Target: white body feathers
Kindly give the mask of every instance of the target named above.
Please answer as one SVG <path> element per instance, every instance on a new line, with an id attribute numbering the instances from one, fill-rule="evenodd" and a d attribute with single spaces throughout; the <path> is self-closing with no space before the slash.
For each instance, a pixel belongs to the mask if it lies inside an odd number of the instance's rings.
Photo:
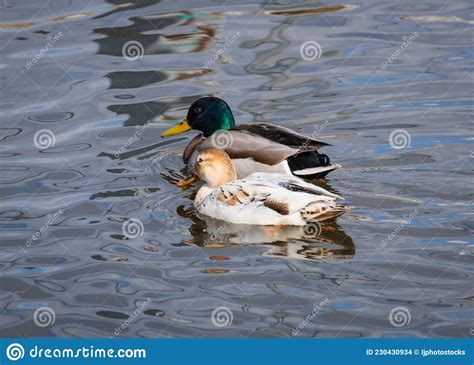
<path id="1" fill-rule="evenodd" d="M 200 188 L 195 199 L 194 205 L 199 213 L 214 218 L 237 224 L 266 225 L 296 225 L 301 226 L 311 222 L 330 218 L 338 215 L 345 210 L 335 202 L 341 197 L 324 189 L 308 183 L 296 177 L 277 173 L 262 173 L 251 174 L 245 178 L 226 183 L 215 188 L 211 188 L 206 185 Z"/>

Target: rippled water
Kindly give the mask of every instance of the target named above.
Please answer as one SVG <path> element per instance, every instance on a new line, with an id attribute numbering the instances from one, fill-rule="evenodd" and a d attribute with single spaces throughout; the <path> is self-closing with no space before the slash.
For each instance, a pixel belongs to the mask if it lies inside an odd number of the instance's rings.
<path id="1" fill-rule="evenodd" d="M 212 2 L 191 8 L 186 2 L 133 1 L 117 0 L 86 2 L 53 1 L 41 2 L 5 0 L 0 6 L 0 89 L 1 226 L 0 336 L 123 337 L 302 337 L 466 337 L 472 335 L 473 306 L 472 185 L 473 6 L 470 1 L 435 1 L 398 3 L 374 1 L 347 3 L 327 2 L 227 3 L 224 7 Z M 298 228 L 248 228 L 200 220 L 191 208 L 195 186 L 184 191 L 173 184 L 183 176 L 181 153 L 191 134 L 160 140 L 160 132 L 184 116 L 191 101 L 209 93 L 226 99 L 240 123 L 265 121 L 287 126 L 332 144 L 323 151 L 344 167 L 330 174 L 322 185 L 343 195 L 352 210 L 309 235 Z M 314 40 L 322 47 L 320 57 L 306 62 L 300 55 L 300 45 Z M 134 60 L 122 57 L 122 49 L 130 41 L 143 46 L 144 56 Z M 221 328 L 212 323 L 211 313 L 220 306 L 232 322 Z M 34 143 L 35 132 L 47 129 L 55 143 L 48 148 Z M 34 314 L 38 307 L 49 307 L 55 322 L 40 324 Z M 403 306 L 402 323 L 390 324 L 390 311 Z M 137 235 L 123 234 L 123 225 L 139 219 Z M 391 132 L 403 133 L 389 142 Z"/>

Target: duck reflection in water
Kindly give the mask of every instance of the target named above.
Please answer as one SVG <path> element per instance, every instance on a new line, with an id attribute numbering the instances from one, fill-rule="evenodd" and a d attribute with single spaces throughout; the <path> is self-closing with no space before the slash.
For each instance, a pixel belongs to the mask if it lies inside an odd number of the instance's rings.
<path id="1" fill-rule="evenodd" d="M 326 259 L 343 259 L 352 257 L 355 253 L 355 246 L 352 238 L 345 233 L 337 223 L 336 219 L 319 223 L 309 223 L 305 226 L 257 226 L 232 224 L 205 217 L 199 217 L 192 211 L 186 211 L 182 205 L 178 210 L 178 214 L 185 216 L 193 221 L 189 229 L 192 239 L 183 242 L 187 244 L 194 244 L 201 247 L 214 248 L 219 248 L 234 245 L 263 245 L 269 247 L 264 256 L 276 256 L 297 259 L 317 260 Z"/>

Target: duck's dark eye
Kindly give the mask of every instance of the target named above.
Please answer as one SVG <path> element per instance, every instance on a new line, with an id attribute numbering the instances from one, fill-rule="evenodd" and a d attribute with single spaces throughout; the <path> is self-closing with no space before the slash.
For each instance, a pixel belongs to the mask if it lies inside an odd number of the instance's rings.
<path id="1" fill-rule="evenodd" d="M 198 114 L 202 112 L 202 108 L 200 107 L 195 107 L 194 109 L 194 113 Z"/>
<path id="2" fill-rule="evenodd" d="M 203 160 L 203 158 L 202 157 L 198 157 L 197 162 L 198 164 L 202 162 Z"/>

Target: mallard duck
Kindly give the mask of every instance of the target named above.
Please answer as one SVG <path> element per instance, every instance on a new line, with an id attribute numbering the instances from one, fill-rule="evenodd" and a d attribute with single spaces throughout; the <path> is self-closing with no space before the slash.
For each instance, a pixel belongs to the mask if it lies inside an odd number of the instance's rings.
<path id="1" fill-rule="evenodd" d="M 318 153 L 318 148 L 330 145 L 298 133 L 290 129 L 272 124 L 264 123 L 247 124 L 236 126 L 231 109 L 225 101 L 216 97 L 202 97 L 191 105 L 183 121 L 164 132 L 161 137 L 176 135 L 193 129 L 202 132 L 198 136 L 194 137 L 185 149 L 183 155 L 183 160 L 190 172 L 195 167 L 197 153 L 202 150 L 213 147 L 225 150 L 231 158 L 236 168 L 238 178 L 242 178 L 254 172 L 270 172 L 301 176 L 308 179 L 322 178 L 331 171 L 341 166 L 331 164 L 327 155 Z"/>
<path id="2" fill-rule="evenodd" d="M 194 172 L 205 184 L 198 191 L 194 201 L 194 206 L 200 214 L 235 224 L 266 225 L 293 225 L 302 226 L 310 222 L 315 222 L 331 218 L 339 215 L 346 209 L 335 202 L 339 196 L 296 177 L 277 173 L 254 173 L 243 179 L 237 179 L 237 173 L 232 161 L 225 151 L 215 148 L 211 148 L 198 153 Z"/>

